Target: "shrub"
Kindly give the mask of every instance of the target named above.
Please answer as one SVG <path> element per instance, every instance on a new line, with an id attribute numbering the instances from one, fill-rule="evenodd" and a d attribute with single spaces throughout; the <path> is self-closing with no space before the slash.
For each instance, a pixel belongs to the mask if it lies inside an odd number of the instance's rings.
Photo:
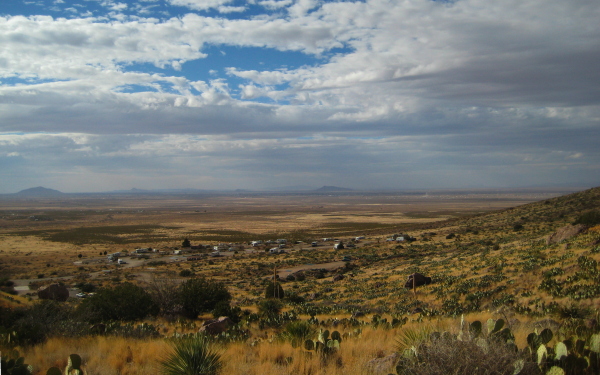
<path id="1" fill-rule="evenodd" d="M 260 313 L 268 317 L 271 317 L 276 315 L 280 312 L 282 307 L 282 303 L 277 299 L 271 298 L 261 301 L 258 307 Z"/>
<path id="2" fill-rule="evenodd" d="M 216 305 L 212 312 L 214 318 L 218 318 L 224 316 L 228 317 L 236 324 L 240 322 L 242 313 L 241 308 L 235 307 L 230 306 L 229 301 L 219 301 Z"/>
<path id="3" fill-rule="evenodd" d="M 52 335 L 58 333 L 63 334 L 64 326 L 69 326 L 69 324 L 65 324 L 70 318 L 71 314 L 71 310 L 68 306 L 52 300 L 42 300 L 27 308 L 5 311 L 6 314 L 1 314 L 0 318 L 4 327 L 18 333 L 13 340 L 20 345 L 33 345 L 43 342 Z"/>
<path id="4" fill-rule="evenodd" d="M 178 293 L 179 283 L 171 278 L 153 278 L 151 282 L 148 285 L 148 290 L 153 300 L 158 306 L 161 314 L 167 316 L 174 317 L 178 309 Z"/>
<path id="5" fill-rule="evenodd" d="M 222 366 L 221 355 L 210 348 L 208 340 L 204 336 L 196 335 L 191 337 L 178 340 L 172 343 L 172 349 L 168 356 L 161 361 L 159 365 L 161 373 L 167 375 L 214 375 L 218 374 Z"/>
<path id="6" fill-rule="evenodd" d="M 95 285 L 91 283 L 87 283 L 81 282 L 82 283 L 77 283 L 75 286 L 83 292 L 86 293 L 91 293 L 95 291 L 96 290 L 96 286 Z"/>
<path id="7" fill-rule="evenodd" d="M 285 294 L 283 289 L 280 283 L 277 283 L 269 282 L 265 291 L 265 298 L 278 298 L 280 299 L 284 298 Z"/>
<path id="8" fill-rule="evenodd" d="M 282 337 L 287 340 L 289 340 L 294 347 L 301 345 L 306 340 L 313 336 L 315 333 L 313 326 L 309 322 L 300 320 L 290 322 L 286 325 L 282 333 Z"/>
<path id="9" fill-rule="evenodd" d="M 193 275 L 194 274 L 191 270 L 187 269 L 180 271 L 179 276 L 184 277 L 189 277 Z"/>
<path id="10" fill-rule="evenodd" d="M 600 224 L 600 211 L 594 210 L 590 211 L 585 212 L 578 216 L 573 224 L 583 224 L 589 226 L 594 226 Z"/>
<path id="11" fill-rule="evenodd" d="M 463 375 L 485 375 L 489 374 L 512 375 L 515 370 L 515 363 L 519 358 L 519 354 L 509 345 L 493 339 L 482 341 L 459 341 L 451 335 L 445 335 L 437 339 L 424 341 L 415 347 L 416 357 L 403 357 L 397 367 L 397 373 L 401 375 L 407 374 L 416 375 L 444 375 L 448 374 Z M 537 373 L 534 371 L 525 369 L 518 373 L 523 375 Z"/>
<path id="12" fill-rule="evenodd" d="M 218 303 L 223 301 L 229 303 L 231 299 L 231 295 L 223 284 L 219 282 L 215 282 L 202 278 L 194 278 L 188 280 L 180 285 L 178 292 L 178 300 L 182 307 L 184 315 L 195 320 L 200 313 L 209 312 L 215 309 Z"/>
<path id="13" fill-rule="evenodd" d="M 301 303 L 305 302 L 305 298 L 301 296 L 297 293 L 293 292 L 287 292 L 286 295 L 285 299 L 291 303 Z"/>
<path id="14" fill-rule="evenodd" d="M 127 282 L 112 288 L 105 288 L 101 289 L 94 295 L 82 301 L 79 307 L 79 312 L 85 318 L 92 322 L 114 320 L 132 321 L 142 319 L 150 315 L 155 315 L 159 312 L 159 308 L 150 295 L 145 289 Z"/>

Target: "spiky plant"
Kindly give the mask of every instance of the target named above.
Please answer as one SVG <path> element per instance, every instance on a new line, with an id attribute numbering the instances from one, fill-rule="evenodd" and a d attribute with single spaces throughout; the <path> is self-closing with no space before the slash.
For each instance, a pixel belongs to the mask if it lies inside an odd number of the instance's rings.
<path id="1" fill-rule="evenodd" d="M 312 325 L 306 321 L 298 320 L 290 322 L 286 325 L 282 334 L 283 338 L 290 341 L 294 347 L 301 345 L 307 338 L 311 337 L 314 333 L 314 329 Z"/>
<path id="2" fill-rule="evenodd" d="M 431 335 L 434 331 L 434 327 L 427 325 L 422 325 L 415 327 L 404 327 L 396 338 L 396 348 L 398 352 L 401 352 L 412 347 L 417 346 L 423 342 L 428 341 Z"/>
<path id="3" fill-rule="evenodd" d="M 212 349 L 206 337 L 198 335 L 177 340 L 172 343 L 171 352 L 161 361 L 159 365 L 161 373 L 165 375 L 217 375 L 222 367 L 221 356 L 222 355 Z"/>

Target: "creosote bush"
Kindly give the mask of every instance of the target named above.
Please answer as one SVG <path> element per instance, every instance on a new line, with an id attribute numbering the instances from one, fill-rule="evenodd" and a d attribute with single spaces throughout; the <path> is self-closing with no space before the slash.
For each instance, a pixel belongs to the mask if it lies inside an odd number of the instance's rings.
<path id="1" fill-rule="evenodd" d="M 178 300 L 182 307 L 184 315 L 189 318 L 194 319 L 201 313 L 213 311 L 219 302 L 226 302 L 228 305 L 231 300 L 231 295 L 224 285 L 224 284 L 203 278 L 192 278 L 181 284 L 178 291 Z"/>
<path id="2" fill-rule="evenodd" d="M 100 288 L 96 294 L 82 301 L 78 309 L 80 314 L 92 322 L 113 320 L 132 321 L 142 319 L 150 315 L 155 315 L 159 312 L 159 308 L 150 295 L 145 289 L 127 282 L 112 288 Z"/>

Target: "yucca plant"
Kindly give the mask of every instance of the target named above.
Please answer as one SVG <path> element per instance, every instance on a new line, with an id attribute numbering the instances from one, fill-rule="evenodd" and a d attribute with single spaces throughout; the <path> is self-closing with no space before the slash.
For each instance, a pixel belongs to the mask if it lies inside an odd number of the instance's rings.
<path id="1" fill-rule="evenodd" d="M 221 354 L 213 350 L 208 340 L 205 336 L 197 335 L 184 338 L 173 341 L 171 351 L 159 364 L 160 372 L 165 375 L 215 375 L 219 373 L 222 366 L 221 358 Z"/>
<path id="2" fill-rule="evenodd" d="M 401 353 L 406 349 L 410 349 L 417 346 L 423 342 L 430 340 L 430 335 L 436 330 L 430 325 L 420 325 L 416 327 L 406 327 L 402 329 L 402 330 L 396 338 L 396 347 L 397 351 Z"/>
<path id="3" fill-rule="evenodd" d="M 290 341 L 293 347 L 297 347 L 301 345 L 307 338 L 311 337 L 314 333 L 314 328 L 309 322 L 300 320 L 296 320 L 291 322 L 286 325 L 282 333 L 283 338 Z"/>

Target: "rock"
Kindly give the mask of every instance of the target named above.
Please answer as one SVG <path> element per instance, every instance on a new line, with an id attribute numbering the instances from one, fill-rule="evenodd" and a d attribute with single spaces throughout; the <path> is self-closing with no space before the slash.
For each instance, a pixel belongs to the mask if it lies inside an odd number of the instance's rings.
<path id="1" fill-rule="evenodd" d="M 587 229 L 586 225 L 580 224 L 576 225 L 570 225 L 563 227 L 559 228 L 556 232 L 549 236 L 546 240 L 547 245 L 551 245 L 563 241 L 581 233 Z"/>
<path id="2" fill-rule="evenodd" d="M 327 288 L 323 289 L 324 294 L 325 293 L 329 293 L 333 291 L 333 289 L 331 288 Z"/>
<path id="3" fill-rule="evenodd" d="M 38 298 L 41 299 L 46 299 L 64 302 L 69 298 L 69 292 L 66 286 L 58 283 L 54 283 L 49 285 L 40 287 L 37 292 Z"/>
<path id="4" fill-rule="evenodd" d="M 373 374 L 385 374 L 390 373 L 390 370 L 395 366 L 398 361 L 400 357 L 400 353 L 394 353 L 382 358 L 377 358 L 370 360 L 367 364 Z"/>
<path id="5" fill-rule="evenodd" d="M 411 312 L 411 314 L 419 314 L 423 312 L 422 308 L 416 307 L 418 308 L 413 309 Z"/>
<path id="6" fill-rule="evenodd" d="M 203 324 L 201 328 L 200 326 L 199 332 L 205 332 L 211 335 L 217 335 L 226 331 L 230 327 L 234 325 L 234 322 L 230 318 L 226 317 L 219 317 L 218 319 L 214 319 L 206 321 Z"/>
<path id="7" fill-rule="evenodd" d="M 345 278 L 344 275 L 340 274 L 335 276 L 334 275 L 333 280 L 334 282 L 343 280 Z"/>
<path id="8" fill-rule="evenodd" d="M 405 288 L 412 289 L 413 287 L 413 277 L 414 279 L 414 285 L 418 287 L 418 286 L 427 285 L 431 283 L 432 281 L 431 277 L 427 277 L 419 273 L 416 273 L 409 275 L 408 279 L 405 285 Z"/>

